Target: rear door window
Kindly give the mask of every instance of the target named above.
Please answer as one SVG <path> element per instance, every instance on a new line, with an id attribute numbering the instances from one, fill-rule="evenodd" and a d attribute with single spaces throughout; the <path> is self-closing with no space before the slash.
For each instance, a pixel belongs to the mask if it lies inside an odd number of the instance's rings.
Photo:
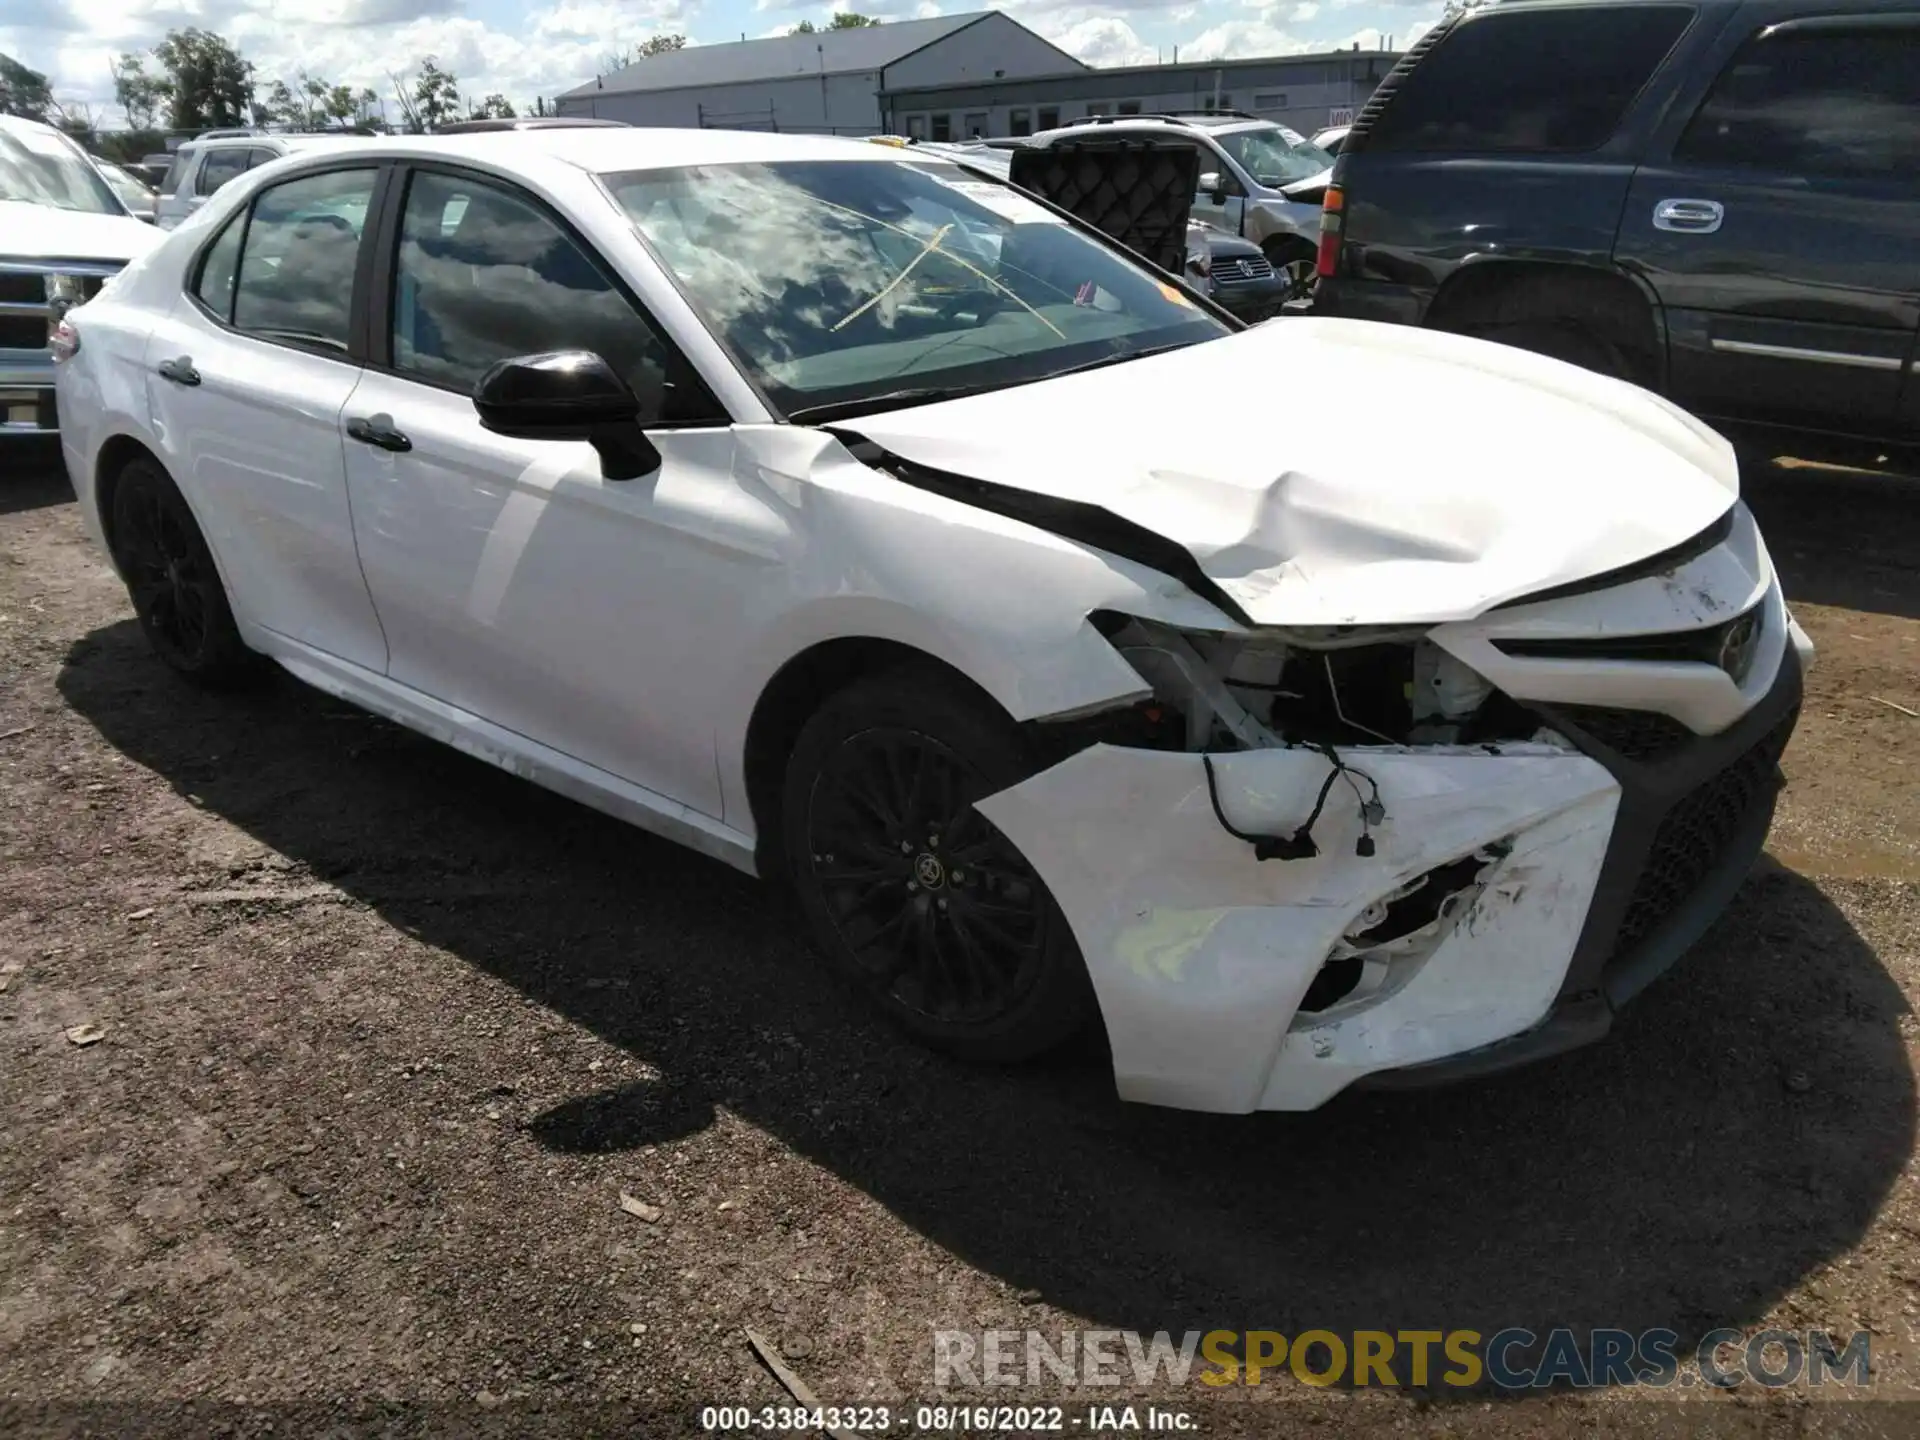
<path id="1" fill-rule="evenodd" d="M 175 153 L 169 163 L 159 187 L 159 193 L 163 196 L 172 196 L 178 192 L 192 166 L 193 157 L 197 152 Z"/>
<path id="2" fill-rule="evenodd" d="M 195 194 L 208 197 L 244 172 L 249 152 L 244 148 L 229 147 L 208 151 L 195 181 Z"/>
<path id="3" fill-rule="evenodd" d="M 1689 125 L 1676 150 L 1676 158 L 1700 166 L 1754 168 L 1780 175 L 1886 180 L 1920 178 L 1920 23 L 1898 28 L 1870 21 L 1852 32 L 1824 20 L 1815 26 L 1762 31 L 1736 54 Z"/>
<path id="4" fill-rule="evenodd" d="M 1446 151 L 1469 153 L 1579 153 L 1599 148 L 1611 137 L 1633 101 L 1694 17 L 1692 7 L 1668 5 L 1610 5 L 1596 7 L 1484 13 L 1461 22 L 1406 78 L 1367 136 L 1369 150 Z"/>
<path id="5" fill-rule="evenodd" d="M 239 264 L 231 321 L 236 328 L 267 339 L 341 355 L 348 353 L 351 308 L 360 242 L 377 175 L 373 167 L 326 172 L 285 181 L 263 190 L 254 201 Z"/>

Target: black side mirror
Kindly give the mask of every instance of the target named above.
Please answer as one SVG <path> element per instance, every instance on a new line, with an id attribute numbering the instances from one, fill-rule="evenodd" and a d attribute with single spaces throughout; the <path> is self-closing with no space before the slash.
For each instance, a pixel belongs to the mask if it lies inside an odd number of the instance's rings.
<path id="1" fill-rule="evenodd" d="M 583 440 L 593 445 L 600 457 L 603 477 L 610 480 L 627 480 L 647 474 L 661 466 L 661 457 L 640 426 L 640 404 L 628 385 L 599 354 L 585 351 L 560 351 L 509 358 L 493 365 L 477 383 L 472 399 L 482 427 L 492 433 L 535 440 Z"/>

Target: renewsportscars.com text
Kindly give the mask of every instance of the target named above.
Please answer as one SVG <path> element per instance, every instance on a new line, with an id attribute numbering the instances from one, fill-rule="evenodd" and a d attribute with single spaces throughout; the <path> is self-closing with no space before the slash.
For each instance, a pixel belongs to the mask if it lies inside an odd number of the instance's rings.
<path id="1" fill-rule="evenodd" d="M 1468 1329 L 1337 1332 L 1316 1328 L 1291 1334 L 1264 1330 L 1140 1334 L 1132 1331 L 935 1331 L 932 1380 L 939 1387 L 1022 1386 L 1195 1385 L 1214 1389 L 1293 1381 L 1310 1385 L 1371 1387 L 1490 1386 L 1500 1389 L 1708 1386 L 1866 1386 L 1870 1381 L 1870 1337 L 1862 1330 L 1838 1340 L 1827 1331 L 1715 1329 L 1687 1348 L 1674 1330 L 1556 1329 L 1539 1333 L 1517 1326 L 1488 1334 Z"/>

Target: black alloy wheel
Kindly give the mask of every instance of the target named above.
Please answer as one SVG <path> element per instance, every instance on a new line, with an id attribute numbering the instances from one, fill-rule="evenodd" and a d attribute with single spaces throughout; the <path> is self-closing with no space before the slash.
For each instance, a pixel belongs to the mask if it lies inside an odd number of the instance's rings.
<path id="1" fill-rule="evenodd" d="M 921 681 L 897 673 L 861 683 L 828 701 L 803 730 L 790 767 L 784 820 L 789 873 L 821 947 L 839 968 L 900 1024 L 928 1043 L 972 1059 L 1017 1060 L 1051 1049 L 1079 1029 L 1092 1009 L 1090 985 L 1066 924 L 1042 880 L 1012 842 L 974 808 L 974 803 L 1029 774 L 1016 728 L 986 705 L 946 688 L 945 677 Z"/>
<path id="2" fill-rule="evenodd" d="M 872 985 L 892 1003 L 941 1025 L 972 1025 L 1004 1015 L 1030 992 L 1038 977 L 1048 918 L 1043 888 L 1020 854 L 969 803 L 982 787 L 950 749 L 931 737 L 908 730 L 883 727 L 851 735 L 832 752 L 814 790 L 808 816 L 809 866 L 841 938 Z"/>
<path id="3" fill-rule="evenodd" d="M 214 560 L 186 502 L 165 472 L 150 461 L 135 461 L 120 473 L 113 493 L 111 531 L 113 552 L 140 624 L 155 652 L 171 668 L 195 682 L 216 686 L 232 683 L 254 670 L 256 658 L 241 642 Z"/>

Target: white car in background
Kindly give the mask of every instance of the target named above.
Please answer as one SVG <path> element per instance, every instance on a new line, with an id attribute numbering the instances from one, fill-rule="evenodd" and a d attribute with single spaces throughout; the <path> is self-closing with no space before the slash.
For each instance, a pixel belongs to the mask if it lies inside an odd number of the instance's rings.
<path id="1" fill-rule="evenodd" d="M 57 427 L 50 333 L 66 311 L 93 297 L 131 259 L 158 243 L 158 233 L 131 214 L 89 155 L 58 129 L 28 119 L 0 114 L 0 479 L 9 465 L 8 444 L 25 437 L 51 434 Z"/>
<path id="2" fill-rule="evenodd" d="M 95 160 L 95 164 L 127 211 L 136 218 L 151 223 L 155 220 L 156 193 L 124 167 L 102 160 Z"/>
<path id="3" fill-rule="evenodd" d="M 1806 653 L 1720 437 L 1650 393 L 1521 351 L 1450 335 L 1309 318 L 1244 329 L 1030 198 L 930 157 L 846 140 L 611 128 L 365 141 L 349 152 L 292 156 L 237 180 L 60 331 L 65 454 L 87 527 L 120 572 L 158 656 L 193 681 L 229 684 L 264 656 L 321 689 L 747 871 L 793 886 L 825 958 L 917 1037 L 971 1058 L 1019 1059 L 1102 1024 L 1124 1097 L 1213 1111 L 1312 1108 L 1356 1081 L 1414 1083 L 1497 1068 L 1590 1040 L 1726 906 L 1765 837 Z M 1277 376 L 1366 373 L 1349 406 L 1297 408 L 1270 428 L 1203 422 L 1271 407 Z"/>

